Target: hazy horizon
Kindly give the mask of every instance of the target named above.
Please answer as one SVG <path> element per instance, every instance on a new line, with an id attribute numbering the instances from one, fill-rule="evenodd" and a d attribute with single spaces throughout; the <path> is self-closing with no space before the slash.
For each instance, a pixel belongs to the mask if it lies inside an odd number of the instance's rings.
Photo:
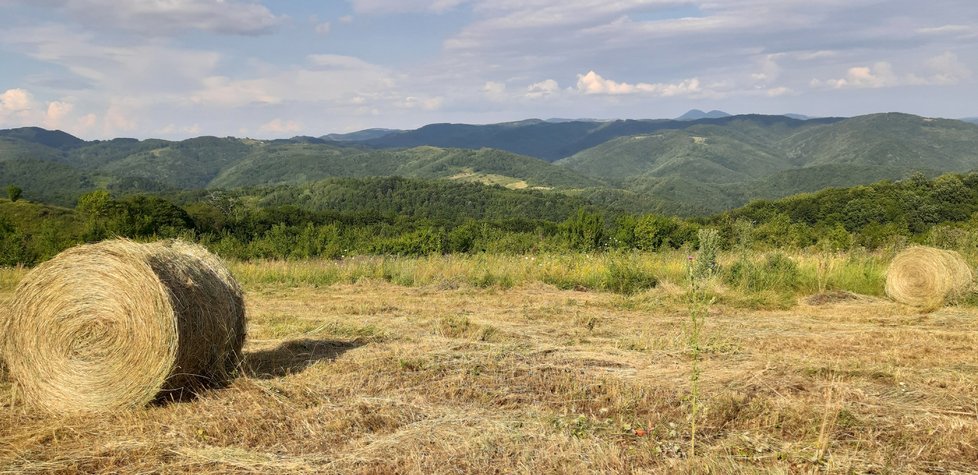
<path id="1" fill-rule="evenodd" d="M 145 136 L 127 135 L 121 135 L 110 137 L 87 137 L 82 135 L 74 134 L 69 131 L 58 128 L 47 128 L 42 125 L 32 124 L 0 128 L 0 130 L 30 127 L 36 127 L 48 130 L 65 132 L 87 141 L 121 138 L 134 138 L 139 140 L 164 138 L 177 141 L 207 136 L 243 138 L 258 140 L 267 140 L 288 139 L 296 137 L 312 137 L 316 138 L 334 134 L 340 135 L 369 130 L 415 130 L 428 125 L 443 124 L 473 125 L 478 126 L 520 122 L 533 120 L 552 121 L 582 121 L 611 122 L 619 120 L 674 120 L 678 117 L 613 118 L 604 118 L 582 117 L 577 118 L 559 117 L 528 117 L 509 121 L 477 123 L 467 122 L 435 122 L 421 125 L 417 127 L 405 128 L 370 127 L 349 131 L 310 131 L 309 133 L 295 134 L 274 137 L 258 135 L 206 134 L 171 135 L 167 137 L 149 135 Z M 809 116 L 808 119 L 844 118 L 850 118 L 868 115 L 891 113 L 911 114 L 906 112 L 896 111 L 882 111 L 854 116 L 843 116 L 839 115 L 827 116 Z M 795 113 L 771 114 L 760 114 L 752 112 L 736 113 L 721 110 L 733 116 L 752 115 L 786 115 Z M 931 117 L 935 118 L 957 120 L 974 120 L 978 119 L 974 117 Z M 706 113 L 717 109 L 701 110 Z"/>
<path id="2" fill-rule="evenodd" d="M 181 138 L 205 135 L 273 138 L 350 132 L 370 128 L 414 129 L 430 123 L 486 124 L 540 118 L 648 119 L 677 117 L 690 109 L 721 110 L 733 114 L 796 114 L 845 117 L 893 111 L 932 117 L 961 118 L 978 116 L 974 69 L 978 56 L 978 22 L 978 3 L 954 0 L 923 3 L 823 0 L 801 3 L 776 0 L 629 0 L 623 1 L 353 0 L 323 4 L 285 0 L 173 0 L 166 2 L 89 0 L 0 1 L 0 128 L 31 126 L 59 129 L 83 138 L 138 137 Z"/>

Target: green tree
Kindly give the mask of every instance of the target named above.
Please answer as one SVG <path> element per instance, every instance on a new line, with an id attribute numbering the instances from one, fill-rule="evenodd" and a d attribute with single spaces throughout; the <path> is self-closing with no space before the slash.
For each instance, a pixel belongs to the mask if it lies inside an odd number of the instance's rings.
<path id="1" fill-rule="evenodd" d="M 570 248 L 579 250 L 588 251 L 595 250 L 601 247 L 605 239 L 605 224 L 603 215 L 595 213 L 589 213 L 581 207 L 575 215 L 567 219 L 563 224 L 562 230 L 566 240 Z"/>
<path id="2" fill-rule="evenodd" d="M 671 217 L 656 215 L 645 215 L 640 218 L 635 225 L 634 230 L 634 237 L 637 247 L 644 250 L 654 251 L 666 246 L 681 244 L 672 242 L 672 237 L 679 227 L 679 223 L 677 219 Z"/>
<path id="3" fill-rule="evenodd" d="M 9 185 L 7 188 L 8 199 L 12 202 L 18 201 L 22 194 L 22 189 L 14 185 Z"/>
<path id="4" fill-rule="evenodd" d="M 113 204 L 110 193 L 106 190 L 99 189 L 85 194 L 79 197 L 76 207 L 76 210 L 93 218 L 103 218 L 107 216 Z"/>

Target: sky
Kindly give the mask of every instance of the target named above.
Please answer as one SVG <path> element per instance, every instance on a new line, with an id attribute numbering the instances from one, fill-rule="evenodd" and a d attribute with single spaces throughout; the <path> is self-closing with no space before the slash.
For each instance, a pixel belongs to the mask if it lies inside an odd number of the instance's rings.
<path id="1" fill-rule="evenodd" d="M 35 126 L 63 130 L 86 139 L 124 137 L 176 139 L 204 135 L 271 138 L 346 132 L 369 128 L 415 128 L 431 123 L 493 123 L 535 118 L 671 118 L 693 108 L 720 109 L 730 113 L 797 113 L 815 116 L 845 116 L 894 111 L 949 118 L 978 117 L 978 2 L 969 0 L 291 0 L 0 0 L 0 128 Z"/>

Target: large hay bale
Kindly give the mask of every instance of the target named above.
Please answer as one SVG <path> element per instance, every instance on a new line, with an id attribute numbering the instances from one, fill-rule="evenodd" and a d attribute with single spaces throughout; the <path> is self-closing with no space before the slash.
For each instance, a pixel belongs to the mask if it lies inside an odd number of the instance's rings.
<path id="1" fill-rule="evenodd" d="M 962 296 L 972 289 L 973 277 L 972 270 L 957 252 L 917 246 L 909 248 L 899 253 L 892 262 L 887 271 L 886 288 L 887 295 L 898 302 L 926 309 L 935 309 Z"/>
<path id="2" fill-rule="evenodd" d="M 156 399 L 227 382 L 238 370 L 245 333 L 243 292 L 221 261 L 200 246 L 174 240 L 143 245 L 122 239 L 71 248 L 31 271 L 17 287 L 6 326 L 5 358 L 11 378 L 16 382 L 20 396 L 29 404 L 53 412 L 98 412 L 142 406 Z"/>

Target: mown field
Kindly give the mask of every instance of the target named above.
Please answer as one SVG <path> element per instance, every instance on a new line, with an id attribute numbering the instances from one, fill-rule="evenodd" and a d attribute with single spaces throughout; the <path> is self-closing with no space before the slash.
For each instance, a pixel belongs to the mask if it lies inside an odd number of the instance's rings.
<path id="1" fill-rule="evenodd" d="M 691 454 L 690 405 L 692 362 L 685 253 L 628 254 L 393 258 L 367 257 L 333 261 L 267 261 L 236 263 L 231 267 L 248 291 L 249 333 L 242 376 L 225 389 L 209 391 L 192 400 L 99 417 L 56 417 L 33 414 L 19 402 L 9 382 L 0 382 L 0 472 L 388 473 L 978 473 L 978 308 L 968 300 L 926 315 L 883 298 L 883 276 L 889 253 L 721 255 L 719 274 L 705 283 L 705 295 L 714 300 L 703 321 L 696 450 Z M 0 302 L 7 302 L 24 269 L 0 269 Z"/>

